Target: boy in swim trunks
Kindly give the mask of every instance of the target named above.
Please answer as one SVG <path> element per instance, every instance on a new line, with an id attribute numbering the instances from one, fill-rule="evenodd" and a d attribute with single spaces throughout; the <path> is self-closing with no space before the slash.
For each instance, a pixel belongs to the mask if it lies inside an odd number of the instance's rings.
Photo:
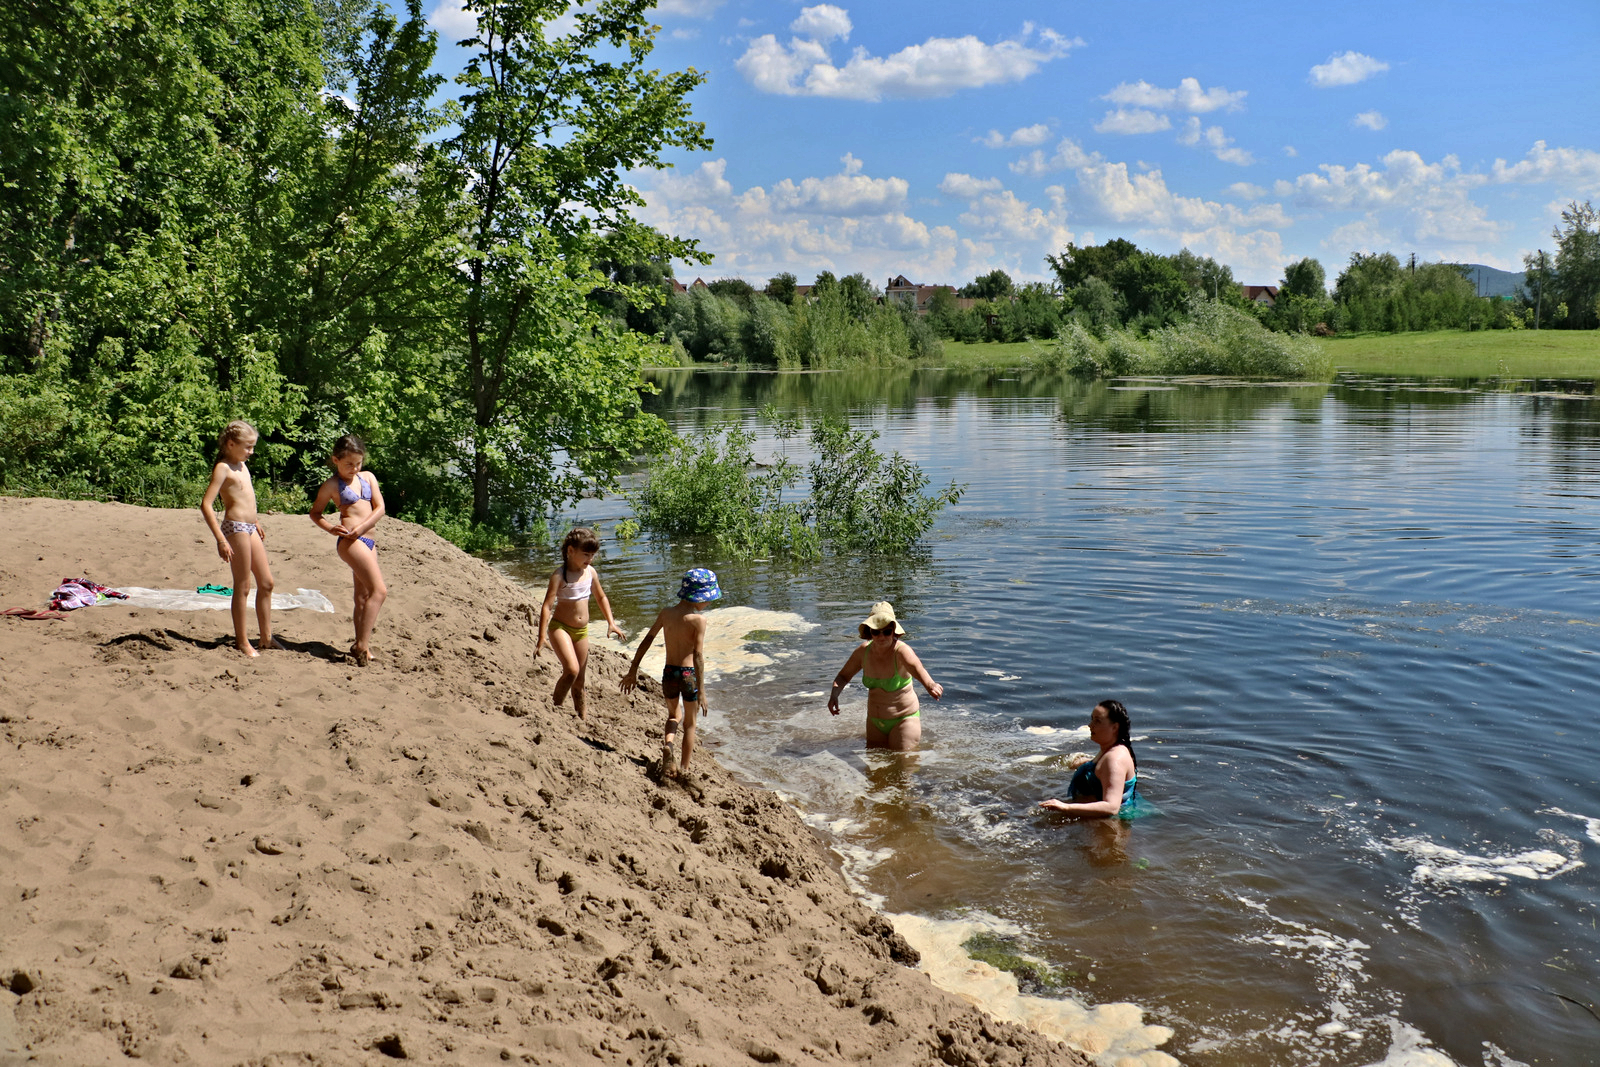
<path id="1" fill-rule="evenodd" d="M 696 741 L 696 717 L 701 709 L 709 711 L 703 686 L 704 674 L 703 646 L 707 620 L 700 614 L 710 602 L 722 598 L 715 573 L 705 568 L 695 568 L 685 574 L 678 595 L 678 603 L 661 611 L 638 646 L 628 672 L 619 685 L 625 694 L 637 687 L 637 669 L 658 632 L 664 635 L 666 666 L 661 680 L 667 715 L 664 731 L 662 774 L 664 778 L 674 778 L 687 771 Z M 676 743 L 680 729 L 682 733 L 680 764 Z"/>

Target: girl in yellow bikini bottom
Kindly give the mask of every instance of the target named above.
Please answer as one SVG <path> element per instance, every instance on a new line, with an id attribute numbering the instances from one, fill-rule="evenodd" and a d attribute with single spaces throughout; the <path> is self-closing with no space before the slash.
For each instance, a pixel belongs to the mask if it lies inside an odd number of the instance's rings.
<path id="1" fill-rule="evenodd" d="M 547 630 L 551 631 L 559 629 L 568 633 L 574 641 L 585 640 L 588 636 L 588 624 L 578 627 L 572 627 L 556 618 L 552 617 Z"/>

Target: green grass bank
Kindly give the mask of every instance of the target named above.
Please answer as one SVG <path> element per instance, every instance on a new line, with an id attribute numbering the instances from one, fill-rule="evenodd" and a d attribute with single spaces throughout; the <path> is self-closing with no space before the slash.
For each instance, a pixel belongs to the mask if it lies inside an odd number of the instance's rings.
<path id="1" fill-rule="evenodd" d="M 1472 332 L 1444 331 L 1393 334 L 1373 334 L 1333 338 L 1322 341 L 1337 370 L 1408 377 L 1600 379 L 1600 331 L 1558 330 L 1493 330 Z"/>
<path id="2" fill-rule="evenodd" d="M 1487 378 L 1492 377 L 1600 379 L 1600 331 L 1540 330 L 1502 330 L 1467 332 L 1453 330 L 1392 334 L 1369 334 L 1320 340 L 1339 371 L 1411 377 Z M 944 341 L 942 357 L 929 363 L 956 369 L 1012 368 L 1024 365 L 1031 354 L 1042 352 L 1051 342 L 1033 340 L 1016 343 L 965 343 Z"/>

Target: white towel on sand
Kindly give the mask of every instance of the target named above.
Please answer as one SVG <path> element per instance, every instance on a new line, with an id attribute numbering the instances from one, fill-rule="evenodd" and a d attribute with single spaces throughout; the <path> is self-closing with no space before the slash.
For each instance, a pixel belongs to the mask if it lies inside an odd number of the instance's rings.
<path id="1" fill-rule="evenodd" d="M 127 605 L 168 610 L 229 609 L 232 597 L 213 594 L 203 594 L 183 589 L 155 589 L 139 587 L 117 586 L 118 590 L 128 595 Z M 272 609 L 276 611 L 302 608 L 325 613 L 335 613 L 334 605 L 319 590 L 297 589 L 294 593 L 274 592 L 272 596 Z M 248 595 L 248 603 L 254 607 L 255 593 L 253 589 Z"/>

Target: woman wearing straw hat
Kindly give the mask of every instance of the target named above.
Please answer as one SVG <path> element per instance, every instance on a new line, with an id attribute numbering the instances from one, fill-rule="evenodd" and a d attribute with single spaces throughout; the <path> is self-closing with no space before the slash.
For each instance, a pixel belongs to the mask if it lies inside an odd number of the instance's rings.
<path id="1" fill-rule="evenodd" d="M 854 650 L 834 680 L 828 703 L 830 714 L 838 716 L 840 693 L 859 670 L 862 674 L 862 684 L 868 691 L 866 730 L 867 747 L 906 751 L 917 748 L 921 732 L 919 704 L 911 683 L 918 680 L 931 698 L 939 700 L 943 687 L 934 682 L 914 651 L 899 638 L 905 632 L 896 619 L 894 608 L 888 601 L 873 605 L 870 615 L 857 627 L 863 643 Z"/>

